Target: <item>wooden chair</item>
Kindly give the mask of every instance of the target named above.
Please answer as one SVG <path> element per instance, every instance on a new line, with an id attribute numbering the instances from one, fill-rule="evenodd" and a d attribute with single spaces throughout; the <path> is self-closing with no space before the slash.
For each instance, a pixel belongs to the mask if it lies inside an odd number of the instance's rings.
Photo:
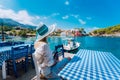
<path id="1" fill-rule="evenodd" d="M 25 46 L 12 47 L 12 50 L 10 58 L 7 62 L 7 70 L 9 75 L 9 70 L 12 68 L 14 72 L 15 77 L 17 78 L 18 77 L 18 73 L 17 69 L 18 71 L 17 67 L 18 69 L 21 65 L 21 68 L 24 68 L 25 72 L 27 71 L 28 57 L 28 45 L 23 45 Z M 17 66 L 18 65 L 20 66 Z"/>
<path id="2" fill-rule="evenodd" d="M 53 56 L 55 60 L 60 60 L 57 58 L 60 58 L 58 57 L 62 55 L 63 59 L 64 57 L 64 50 L 63 45 L 57 45 L 56 47 L 55 45 L 55 50 L 53 54 Z"/>
<path id="3" fill-rule="evenodd" d="M 33 68 L 34 68 L 34 64 L 33 60 L 32 53 L 34 53 L 35 49 L 34 50 L 34 45 L 32 44 L 31 43 L 30 48 L 28 56 L 28 59 L 30 63 L 31 63 Z"/>
<path id="4" fill-rule="evenodd" d="M 12 46 L 12 42 L 1 42 L 0 45 L 0 47 L 8 46 Z"/>
<path id="5" fill-rule="evenodd" d="M 24 44 L 26 42 L 18 41 L 16 42 L 11 43 L 14 45 L 16 45 Z"/>

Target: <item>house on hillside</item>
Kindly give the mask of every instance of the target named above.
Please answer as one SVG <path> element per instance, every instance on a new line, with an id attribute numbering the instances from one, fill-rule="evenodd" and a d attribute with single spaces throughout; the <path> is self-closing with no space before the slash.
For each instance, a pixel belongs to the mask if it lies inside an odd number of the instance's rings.
<path id="1" fill-rule="evenodd" d="M 78 30 L 80 29 L 71 29 L 71 33 L 72 32 L 74 36 L 82 36 L 83 35 L 81 31 Z"/>
<path id="2" fill-rule="evenodd" d="M 35 34 L 27 33 L 26 36 L 29 37 L 35 37 L 37 35 Z"/>
<path id="3" fill-rule="evenodd" d="M 71 30 L 67 30 L 66 32 L 66 36 L 74 36 L 74 35 Z"/>
<path id="4" fill-rule="evenodd" d="M 82 36 L 82 33 L 77 29 L 75 29 L 74 32 L 74 36 Z"/>

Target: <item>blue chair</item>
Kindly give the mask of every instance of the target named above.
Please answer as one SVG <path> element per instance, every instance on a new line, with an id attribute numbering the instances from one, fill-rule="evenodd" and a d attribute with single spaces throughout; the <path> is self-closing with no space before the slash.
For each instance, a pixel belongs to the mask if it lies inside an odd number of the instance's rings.
<path id="1" fill-rule="evenodd" d="M 12 42 L 1 42 L 0 45 L 0 47 L 8 46 L 12 46 Z"/>
<path id="2" fill-rule="evenodd" d="M 31 44 L 30 47 L 28 58 L 30 62 L 31 63 L 33 68 L 34 68 L 34 63 L 32 55 L 34 53 L 35 49 L 34 48 L 34 44 Z"/>
<path id="3" fill-rule="evenodd" d="M 34 44 L 31 44 L 31 48 L 30 46 L 31 50 L 30 48 L 30 54 L 34 53 L 35 49 L 34 48 Z"/>
<path id="4" fill-rule="evenodd" d="M 64 59 L 64 49 L 63 45 L 57 45 L 56 47 L 55 45 L 55 50 L 53 55 L 54 59 L 59 60 L 58 58 L 61 54 Z"/>
<path id="5" fill-rule="evenodd" d="M 17 42 L 13 42 L 13 45 L 17 45 L 24 44 L 26 42 L 18 41 Z"/>
<path id="6" fill-rule="evenodd" d="M 12 68 L 14 72 L 14 74 L 16 78 L 18 77 L 18 72 L 17 71 L 18 69 L 17 68 L 24 68 L 25 72 L 27 71 L 27 64 L 28 64 L 28 45 L 24 45 L 24 46 L 16 46 L 16 47 L 12 47 L 11 56 L 10 56 L 10 59 L 7 61 L 7 70 L 9 75 L 9 71 Z M 19 66 L 17 66 L 18 64 Z M 21 67 L 20 67 L 21 66 Z"/>

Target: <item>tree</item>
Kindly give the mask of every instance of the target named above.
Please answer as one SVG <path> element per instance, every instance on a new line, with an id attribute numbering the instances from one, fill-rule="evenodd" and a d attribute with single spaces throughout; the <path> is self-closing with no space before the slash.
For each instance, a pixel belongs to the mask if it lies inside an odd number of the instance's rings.
<path id="1" fill-rule="evenodd" d="M 22 37 L 26 37 L 27 36 L 27 32 L 24 30 L 20 30 L 22 31 L 18 32 L 18 35 Z"/>
<path id="2" fill-rule="evenodd" d="M 86 30 L 85 32 L 84 28 L 79 28 L 79 32 L 83 34 L 83 35 L 86 34 Z"/>
<path id="3" fill-rule="evenodd" d="M 16 34 L 18 33 L 14 30 L 12 30 L 14 36 L 18 35 Z"/>
<path id="4" fill-rule="evenodd" d="M 81 32 L 84 32 L 84 28 L 79 28 L 80 33 Z"/>

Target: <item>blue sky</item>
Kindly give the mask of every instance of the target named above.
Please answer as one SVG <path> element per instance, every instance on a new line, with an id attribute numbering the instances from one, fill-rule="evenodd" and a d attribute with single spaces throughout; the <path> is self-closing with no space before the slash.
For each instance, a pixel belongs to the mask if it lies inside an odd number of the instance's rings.
<path id="1" fill-rule="evenodd" d="M 79 28 L 81 27 L 88 31 L 86 32 L 88 32 L 95 29 L 102 28 L 115 25 L 120 24 L 120 0 L 0 0 L 0 18 L 10 18 L 19 22 L 26 24 L 37 25 L 43 23 L 49 26 L 50 25 L 56 25 L 58 28 L 65 29 Z"/>

